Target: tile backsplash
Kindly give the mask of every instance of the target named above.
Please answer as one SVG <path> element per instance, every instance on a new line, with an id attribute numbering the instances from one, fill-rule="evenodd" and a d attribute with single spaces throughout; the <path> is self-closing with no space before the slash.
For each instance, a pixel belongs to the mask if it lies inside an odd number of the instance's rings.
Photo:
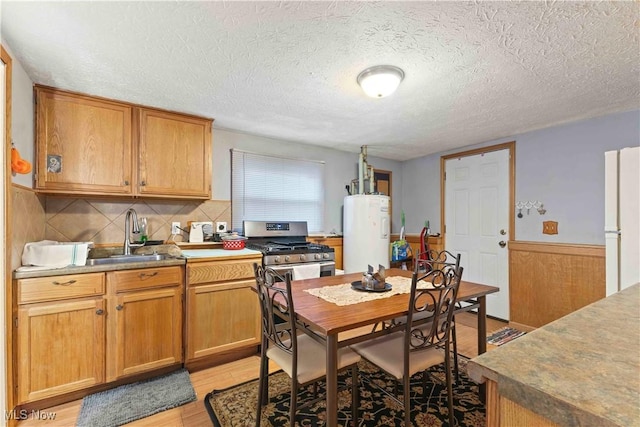
<path id="1" fill-rule="evenodd" d="M 146 217 L 148 221 L 148 235 L 150 240 L 166 240 L 171 237 L 171 222 L 178 221 L 186 231 L 188 221 L 214 221 L 225 221 L 231 224 L 231 203 L 227 200 L 192 201 L 186 200 L 154 200 L 150 199 L 120 200 L 58 197 L 38 195 L 34 191 L 13 185 L 12 248 L 12 267 L 17 268 L 20 264 L 21 255 L 25 243 L 44 239 L 59 241 L 87 241 L 107 245 L 122 245 L 125 234 L 124 227 L 125 213 L 130 208 L 135 208 L 138 218 Z M 188 241 L 188 233 L 175 237 L 175 241 Z"/>
<path id="2" fill-rule="evenodd" d="M 21 259 L 24 246 L 27 242 L 39 241 L 45 239 L 45 197 L 37 194 L 32 190 L 20 186 L 12 185 L 12 202 L 11 207 L 12 209 L 10 230 L 11 228 L 11 270 L 18 268 L 21 264 Z"/>

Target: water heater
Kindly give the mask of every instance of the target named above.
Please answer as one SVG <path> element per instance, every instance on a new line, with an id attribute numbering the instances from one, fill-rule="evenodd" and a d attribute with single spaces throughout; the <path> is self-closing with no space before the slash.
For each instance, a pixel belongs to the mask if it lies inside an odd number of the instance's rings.
<path id="1" fill-rule="evenodd" d="M 390 226 L 390 218 L 389 214 L 390 196 L 378 195 L 357 194 L 344 197 L 343 249 L 343 268 L 346 273 L 363 272 L 367 271 L 367 266 L 372 265 L 377 271 L 378 265 L 389 268 Z"/>

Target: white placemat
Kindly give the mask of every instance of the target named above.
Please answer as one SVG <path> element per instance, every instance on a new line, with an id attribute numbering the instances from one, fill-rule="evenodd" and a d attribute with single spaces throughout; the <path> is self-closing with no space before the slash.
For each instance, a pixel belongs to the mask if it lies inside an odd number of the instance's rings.
<path id="1" fill-rule="evenodd" d="M 361 291 L 353 289 L 351 283 L 346 283 L 338 285 L 327 286 L 320 288 L 314 288 L 305 290 L 305 292 L 340 306 L 350 305 L 375 300 L 387 298 L 400 294 L 406 294 L 410 293 L 411 287 L 411 278 L 400 276 L 394 276 L 386 278 L 386 282 L 392 285 L 392 290 L 384 292 Z M 418 288 L 426 287 L 419 283 Z M 429 287 L 433 286 L 429 284 L 425 285 Z"/>

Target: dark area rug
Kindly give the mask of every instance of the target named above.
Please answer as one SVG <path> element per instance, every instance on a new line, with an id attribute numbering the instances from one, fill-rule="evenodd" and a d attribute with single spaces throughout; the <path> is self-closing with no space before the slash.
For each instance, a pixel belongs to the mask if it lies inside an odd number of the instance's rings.
<path id="1" fill-rule="evenodd" d="M 359 426 L 402 426 L 404 419 L 403 407 L 376 387 L 383 388 L 391 393 L 395 392 L 396 382 L 368 362 L 364 361 L 359 363 L 360 393 Z M 258 381 L 254 380 L 249 382 L 223 390 L 214 390 L 205 397 L 205 405 L 215 427 L 232 427 L 255 426 Z M 423 380 L 418 373 L 411 380 L 412 406 L 411 420 L 414 426 L 449 426 L 446 388 L 444 381 L 444 364 L 430 369 L 429 383 L 423 396 Z M 454 410 L 457 426 L 485 426 L 485 408 L 479 398 L 477 385 L 462 372 L 458 384 L 454 385 Z M 269 376 L 269 392 L 270 400 L 267 406 L 263 407 L 261 427 L 278 427 L 289 425 L 288 419 L 290 380 L 285 372 L 277 372 Z M 299 426 L 320 426 L 325 424 L 325 403 L 323 400 L 314 406 L 305 408 L 297 413 L 296 422 Z M 351 418 L 351 400 L 350 387 L 339 392 L 338 407 L 338 426 L 350 426 Z M 346 373 L 338 377 L 339 387 L 349 386 L 351 382 L 350 374 Z M 302 390 L 298 401 L 312 397 L 312 386 Z M 461 371 L 466 363 L 462 359 Z"/>
<path id="2" fill-rule="evenodd" d="M 77 422 L 78 427 L 102 427 L 119 426 L 196 400 L 196 395 L 186 369 L 182 369 L 165 375 L 147 380 L 125 385 L 112 389 L 86 396 L 83 400 Z"/>

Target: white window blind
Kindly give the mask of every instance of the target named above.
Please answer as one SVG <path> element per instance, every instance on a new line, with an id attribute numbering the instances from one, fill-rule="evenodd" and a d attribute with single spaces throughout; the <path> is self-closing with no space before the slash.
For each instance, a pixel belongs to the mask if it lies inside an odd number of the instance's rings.
<path id="1" fill-rule="evenodd" d="M 231 191 L 232 203 L 232 229 L 242 230 L 242 220 L 267 221 L 307 221 L 309 233 L 324 231 L 324 162 L 284 158 L 247 152 L 231 149 L 232 163 Z"/>

